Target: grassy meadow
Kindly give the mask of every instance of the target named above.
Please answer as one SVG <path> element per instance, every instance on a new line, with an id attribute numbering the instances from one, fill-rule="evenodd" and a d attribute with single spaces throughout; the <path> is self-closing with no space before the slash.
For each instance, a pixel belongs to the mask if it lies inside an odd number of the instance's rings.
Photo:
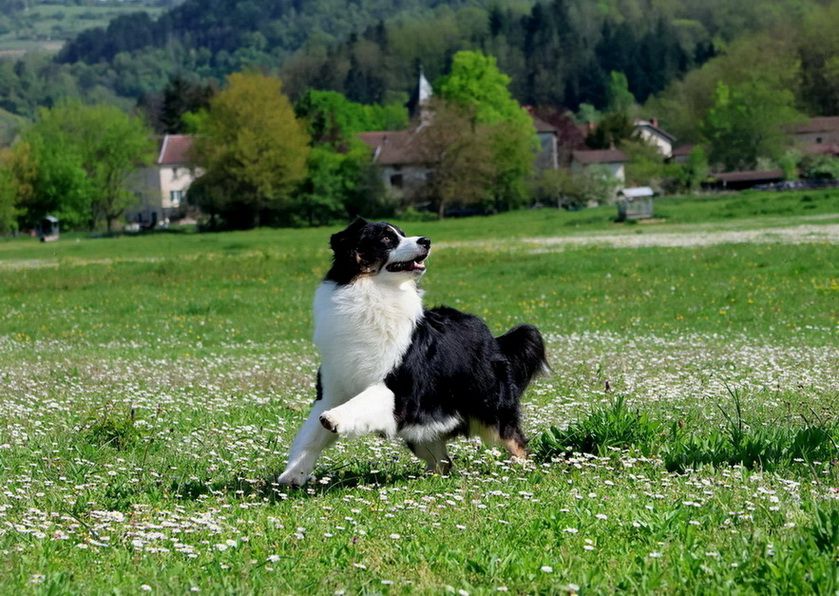
<path id="1" fill-rule="evenodd" d="M 499 450 L 461 439 L 450 447 L 455 469 L 449 477 L 427 476 L 403 446 L 376 438 L 340 443 L 324 455 L 307 490 L 287 491 L 272 483 L 312 399 L 317 359 L 310 342 L 312 292 L 329 264 L 328 235 L 338 229 L 265 230 L 217 234 L 172 233 L 92 239 L 70 234 L 46 246 L 28 238 L 0 241 L 0 593 L 490 593 L 611 593 L 617 591 L 678 593 L 835 593 L 839 587 L 839 423 L 839 190 L 659 200 L 657 224 L 613 224 L 613 207 L 571 213 L 546 209 L 440 222 L 399 222 L 408 232 L 429 236 L 435 243 L 424 285 L 428 305 L 443 303 L 481 315 L 498 334 L 522 320 L 537 324 L 546 336 L 553 373 L 537 381 L 525 396 L 524 423 L 534 455 L 527 463 L 511 463 Z"/>

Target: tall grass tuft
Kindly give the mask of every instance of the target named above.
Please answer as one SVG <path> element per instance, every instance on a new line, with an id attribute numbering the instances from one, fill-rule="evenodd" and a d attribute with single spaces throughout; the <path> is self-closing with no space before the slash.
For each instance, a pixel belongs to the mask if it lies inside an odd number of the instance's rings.
<path id="1" fill-rule="evenodd" d="M 633 449 L 645 455 L 658 455 L 668 471 L 681 472 L 703 466 L 741 465 L 750 469 L 772 469 L 797 462 L 831 461 L 839 458 L 837 443 L 839 427 L 835 422 L 808 423 L 804 426 L 751 426 L 744 420 L 740 392 L 735 389 L 729 389 L 734 409 L 730 411 L 717 404 L 725 422 L 721 428 L 693 428 L 675 423 L 669 426 L 627 406 L 624 397 L 618 397 L 606 406 L 595 408 L 584 418 L 564 429 L 552 427 L 531 441 L 531 451 L 538 462 L 576 452 L 604 455 L 610 448 Z"/>
<path id="2" fill-rule="evenodd" d="M 531 448 L 534 455 L 539 461 L 574 452 L 602 454 L 611 448 L 636 448 L 643 453 L 648 454 L 662 432 L 662 425 L 650 419 L 648 415 L 629 408 L 624 396 L 618 396 L 607 405 L 596 408 L 584 418 L 564 429 L 553 427 L 543 433 L 531 442 Z"/>

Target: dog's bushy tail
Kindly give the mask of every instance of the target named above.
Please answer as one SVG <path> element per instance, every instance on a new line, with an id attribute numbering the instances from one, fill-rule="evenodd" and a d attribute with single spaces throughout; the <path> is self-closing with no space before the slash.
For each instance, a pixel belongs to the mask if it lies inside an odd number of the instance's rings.
<path id="1" fill-rule="evenodd" d="M 535 326 L 523 324 L 515 327 L 500 337 L 496 338 L 502 352 L 507 358 L 510 363 L 513 380 L 522 393 L 531 381 L 540 373 L 549 371 L 544 341 L 540 332 Z"/>

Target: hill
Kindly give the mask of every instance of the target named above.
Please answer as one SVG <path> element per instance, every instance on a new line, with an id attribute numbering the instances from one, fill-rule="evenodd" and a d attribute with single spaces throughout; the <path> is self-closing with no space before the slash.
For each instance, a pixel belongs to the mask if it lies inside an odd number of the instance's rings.
<path id="1" fill-rule="evenodd" d="M 357 102 L 385 102 L 406 100 L 420 63 L 432 81 L 446 72 L 451 56 L 460 49 L 477 49 L 495 56 L 502 70 L 512 77 L 511 89 L 519 102 L 576 109 L 585 102 L 601 109 L 606 104 L 611 71 L 624 72 L 635 100 L 640 104 L 670 88 L 716 56 L 725 55 L 743 40 L 772 39 L 778 30 L 791 32 L 815 20 L 823 9 L 820 0 L 707 0 L 604 0 L 595 4 L 586 0 L 518 0 L 503 2 L 484 0 L 247 0 L 187 0 L 154 18 L 147 13 L 122 14 L 105 25 L 82 32 L 65 46 L 54 60 L 31 57 L 22 67 L 0 62 L 0 108 L 31 118 L 37 106 L 48 105 L 64 96 L 78 96 L 90 101 L 131 103 L 161 91 L 176 73 L 201 81 L 221 81 L 226 74 L 252 68 L 281 74 L 287 91 L 296 97 L 310 88 L 338 90 Z M 812 114 L 824 111 L 823 105 L 803 102 Z"/>
<path id="2" fill-rule="evenodd" d="M 65 0 L 35 1 L 13 0 L 0 0 L 0 58 L 19 57 L 29 51 L 58 52 L 67 40 L 73 39 L 83 31 L 98 27 L 106 27 L 110 21 L 120 16 L 138 12 L 146 13 L 155 18 L 177 2 L 162 0 L 135 0 L 127 1 L 109 0 L 80 2 Z"/>

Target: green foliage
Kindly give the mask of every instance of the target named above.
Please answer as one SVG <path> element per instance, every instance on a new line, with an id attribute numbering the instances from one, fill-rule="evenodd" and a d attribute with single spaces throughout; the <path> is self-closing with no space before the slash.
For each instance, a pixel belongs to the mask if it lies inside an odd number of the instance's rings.
<path id="1" fill-rule="evenodd" d="M 510 77 L 500 71 L 494 58 L 475 51 L 462 51 L 455 54 L 449 74 L 441 78 L 436 85 L 438 95 L 448 101 L 462 105 L 473 112 L 476 122 L 483 124 L 511 123 L 524 128 L 530 124 L 529 118 L 509 92 Z"/>
<path id="2" fill-rule="evenodd" d="M 710 147 L 710 162 L 721 164 L 728 170 L 755 168 L 759 157 L 779 158 L 788 142 L 785 127 L 799 120 L 801 116 L 794 108 L 794 97 L 791 91 L 774 89 L 762 80 L 755 80 L 731 87 L 723 83 L 718 83 L 713 104 L 702 125 L 703 133 Z"/>
<path id="3" fill-rule="evenodd" d="M 743 465 L 747 468 L 771 469 L 800 460 L 808 462 L 829 461 L 839 456 L 839 426 L 834 422 L 810 423 L 800 427 L 749 425 L 744 422 L 740 393 L 731 389 L 733 413 L 717 405 L 724 419 L 723 429 L 694 428 L 690 422 L 673 423 L 669 426 L 650 418 L 648 414 L 630 410 L 626 405 L 624 396 L 617 397 L 607 405 L 595 408 L 582 419 L 563 430 L 553 426 L 531 442 L 534 456 L 541 461 L 576 453 L 590 453 L 607 456 L 612 449 L 635 450 L 645 455 L 660 455 L 667 470 L 680 473 L 703 466 Z"/>
<path id="4" fill-rule="evenodd" d="M 726 421 L 723 429 L 698 432 L 688 431 L 682 432 L 675 426 L 670 440 L 661 446 L 661 452 L 666 468 L 670 471 L 682 472 L 705 465 L 741 465 L 747 468 L 773 469 L 782 465 L 788 465 L 797 459 L 809 462 L 831 460 L 839 456 L 839 426 L 833 421 L 822 423 L 810 423 L 800 427 L 769 425 L 748 425 L 743 418 L 740 392 L 729 388 L 734 408 L 733 414 L 716 404 Z"/>
<path id="5" fill-rule="evenodd" d="M 128 412 L 120 413 L 109 410 L 84 424 L 80 434 L 85 443 L 98 447 L 109 447 L 116 450 L 125 450 L 134 446 L 143 438 L 144 434 L 141 429 L 135 423 L 135 412 L 132 407 Z"/>
<path id="6" fill-rule="evenodd" d="M 308 165 L 308 177 L 294 197 L 293 215 L 295 223 L 310 225 L 322 225 L 347 219 L 361 214 L 373 217 L 385 216 L 392 213 L 392 207 L 386 199 L 378 170 L 372 163 L 369 148 L 356 139 L 349 143 L 349 148 L 343 151 L 337 151 L 329 145 L 316 145 L 310 151 Z"/>
<path id="7" fill-rule="evenodd" d="M 698 190 L 703 182 L 709 177 L 710 169 L 705 151 L 702 146 L 698 145 L 691 150 L 686 163 L 681 166 L 680 187 L 690 192 L 694 192 Z"/>
<path id="8" fill-rule="evenodd" d="M 635 139 L 621 143 L 621 150 L 628 156 L 629 160 L 625 167 L 625 175 L 628 186 L 650 186 L 659 190 L 668 189 L 672 186 L 672 180 L 677 174 L 680 168 L 677 164 L 666 163 L 656 148 L 640 139 Z"/>
<path id="9" fill-rule="evenodd" d="M 309 139 L 304 126 L 296 117 L 279 79 L 261 74 L 233 74 L 228 79 L 228 85 L 213 98 L 199 134 L 195 148 L 195 160 L 206 168 L 207 180 L 202 183 L 197 194 L 198 205 L 214 216 L 222 215 L 230 226 L 248 227 L 262 223 L 289 209 L 293 190 L 305 179 Z M 204 191 L 201 186 L 212 186 Z"/>
<path id="10" fill-rule="evenodd" d="M 16 231 L 18 227 L 17 220 L 19 213 L 17 206 L 18 200 L 14 175 L 7 162 L 10 158 L 4 151 L 0 151 L 0 234 Z"/>
<path id="11" fill-rule="evenodd" d="M 430 108 L 434 115 L 430 123 L 417 133 L 417 141 L 424 161 L 433 172 L 421 190 L 422 197 L 430 202 L 439 217 L 443 217 L 447 209 L 453 206 L 475 206 L 486 209 L 494 208 L 492 197 L 494 181 L 501 175 L 493 150 L 493 144 L 496 140 L 495 136 L 501 125 L 476 124 L 474 112 L 469 107 L 435 98 Z"/>
<path id="12" fill-rule="evenodd" d="M 112 106 L 95 105 L 89 106 L 67 101 L 51 109 L 40 109 L 37 122 L 24 132 L 23 141 L 15 146 L 11 160 L 16 179 L 18 203 L 21 207 L 24 227 L 34 227 L 43 216 L 50 213 L 59 217 L 65 228 L 87 226 L 91 228 L 104 221 L 109 231 L 117 218 L 136 200 L 127 187 L 128 177 L 139 167 L 150 162 L 153 156 L 153 144 L 149 130 L 139 118 L 133 117 Z"/>
<path id="13" fill-rule="evenodd" d="M 632 136 L 634 128 L 627 113 L 623 112 L 610 112 L 601 118 L 599 122 L 592 132 L 586 137 L 586 144 L 590 147 L 596 149 L 606 149 L 616 147 Z"/>
<path id="14" fill-rule="evenodd" d="M 539 172 L 533 179 L 532 192 L 534 200 L 549 206 L 568 209 L 578 209 L 585 206 L 585 196 L 579 179 L 580 175 L 564 169 L 546 169 Z"/>
<path id="15" fill-rule="evenodd" d="M 495 209 L 506 209 L 523 204 L 527 194 L 526 181 L 532 170 L 538 144 L 531 118 L 511 95 L 508 89 L 510 78 L 499 71 L 493 57 L 470 51 L 461 51 L 454 56 L 450 73 L 438 82 L 438 95 L 448 102 L 461 106 L 470 113 L 474 128 L 483 127 L 485 134 L 479 142 L 488 146 L 492 154 L 491 160 L 494 171 L 490 191 L 494 194 Z"/>
<path id="16" fill-rule="evenodd" d="M 831 156 L 826 156 L 805 156 L 800 162 L 802 178 L 819 180 L 820 179 L 839 180 L 839 158 Z"/>
<path id="17" fill-rule="evenodd" d="M 612 71 L 610 74 L 610 80 L 607 92 L 607 109 L 609 112 L 627 114 L 631 108 L 635 105 L 635 98 L 629 89 L 627 78 L 625 74 L 621 72 Z"/>
<path id="18" fill-rule="evenodd" d="M 631 410 L 626 403 L 625 396 L 616 396 L 608 405 L 595 408 L 586 417 L 564 429 L 553 427 L 543 433 L 531 442 L 530 447 L 535 458 L 541 461 L 576 452 L 606 455 L 612 449 L 625 449 L 634 448 L 648 456 L 662 434 L 662 426 L 653 420 L 645 413 Z"/>
<path id="19" fill-rule="evenodd" d="M 408 115 L 405 107 L 395 102 L 384 106 L 378 105 L 365 105 L 353 102 L 340 93 L 332 91 L 309 90 L 295 106 L 297 116 L 306 122 L 309 135 L 315 144 L 329 144 L 337 148 L 346 147 L 358 133 L 367 131 L 396 130 L 405 128 L 408 123 Z"/>

